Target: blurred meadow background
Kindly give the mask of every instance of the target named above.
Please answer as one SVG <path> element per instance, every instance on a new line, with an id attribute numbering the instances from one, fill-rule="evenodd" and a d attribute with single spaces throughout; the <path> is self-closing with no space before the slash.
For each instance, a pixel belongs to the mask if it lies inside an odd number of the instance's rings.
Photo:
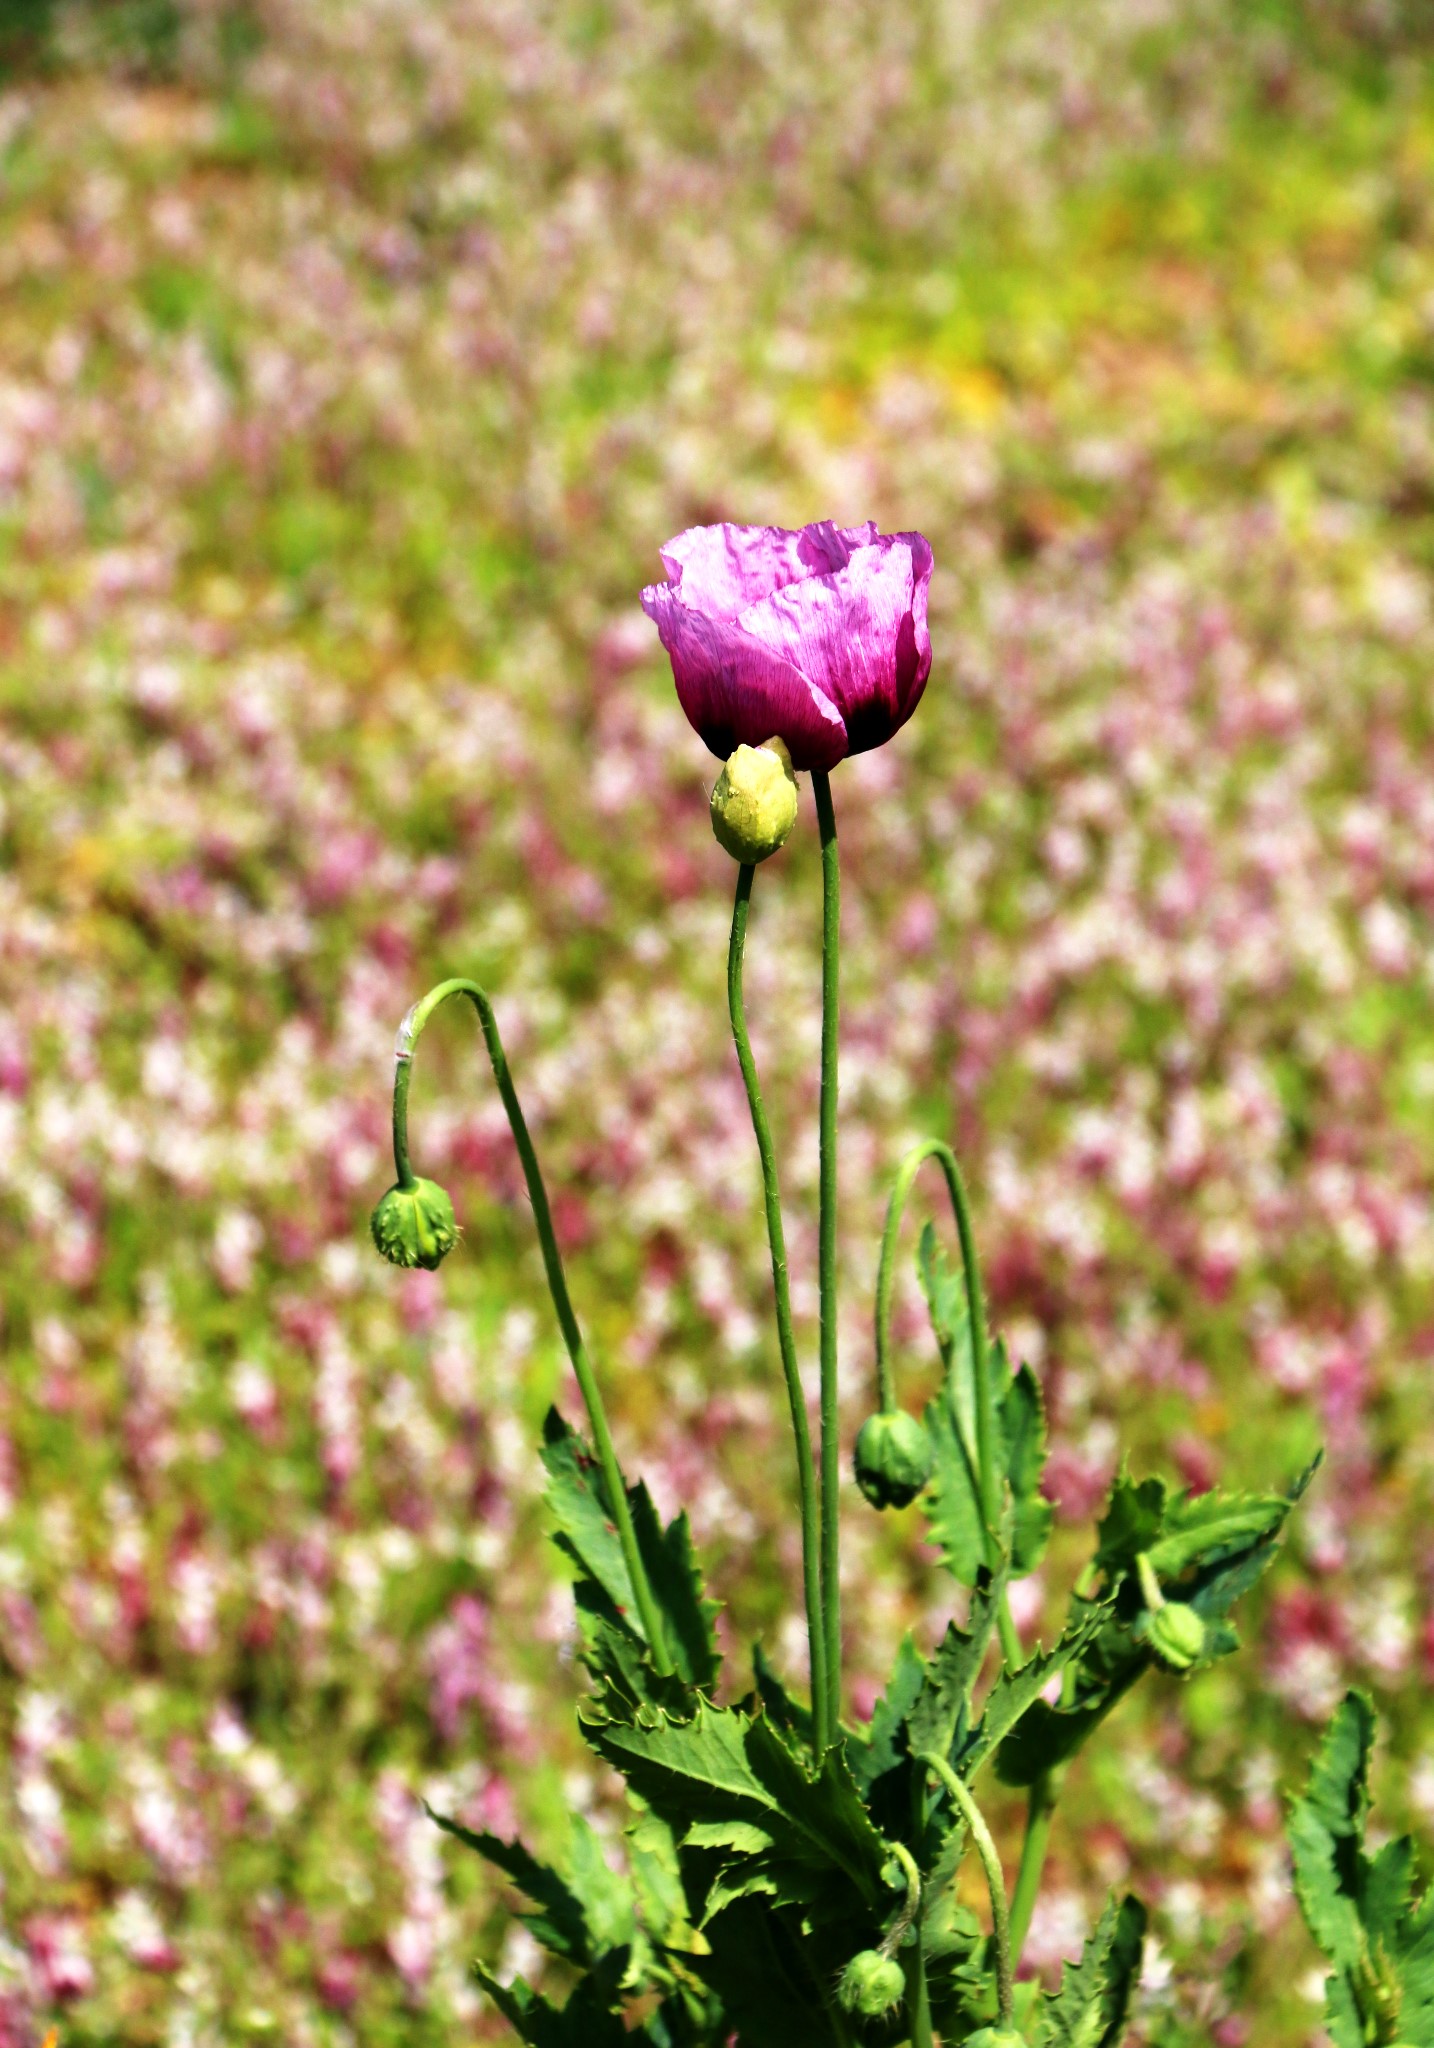
<path id="1" fill-rule="evenodd" d="M 843 1350 L 848 1431 L 870 1407 L 870 1304 L 884 1187 L 907 1140 L 946 1134 L 967 1161 L 997 1319 L 1045 1387 L 1060 1526 L 1043 1582 L 1056 1613 L 1119 1453 L 1192 1484 L 1284 1481 L 1322 1439 L 1329 1462 L 1231 1662 L 1126 1706 L 1072 1780 L 1029 1956 L 1054 1969 L 1112 1884 L 1146 1896 L 1156 1930 L 1134 2038 L 1166 2048 L 1300 2048 L 1318 2039 L 1317 1960 L 1291 1910 L 1279 1806 L 1343 1685 L 1371 1687 L 1386 1721 L 1382 1815 L 1434 1832 L 1434 1212 L 1434 13 L 1414 0 L 316 0 L 4 0 L 0 7 L 0 925 L 0 2047 L 170 2048 L 437 2045 L 504 2038 L 464 1976 L 472 1954 L 529 1962 L 503 1891 L 424 1820 L 417 1797 L 559 1848 L 571 1807 L 613 1829 L 614 1789 L 577 1742 L 570 1611 L 543 1536 L 535 1436 L 553 1397 L 576 1415 L 503 1117 L 466 1013 L 429 1032 L 415 1092 L 415 1161 L 451 1185 L 468 1236 L 439 1275 L 386 1270 L 367 1245 L 366 1213 L 386 1184 L 392 1031 L 412 996 L 448 972 L 493 988 L 628 1463 L 692 1515 L 722 1597 L 736 1691 L 754 1635 L 800 1676 L 797 1543 L 752 1141 L 723 1006 L 732 867 L 708 832 L 711 776 L 635 598 L 668 534 L 702 520 L 876 519 L 933 540 L 933 680 L 911 726 L 834 778 L 845 859 Z M 780 1137 L 805 1357 L 814 1368 L 818 868 L 811 806 L 755 890 L 748 1005 Z M 932 1640 L 946 1617 L 911 1516 L 878 1521 L 848 1486 L 846 1640 L 855 1711 L 907 1627 Z M 913 1281 L 901 1300 L 905 1385 L 914 1401 L 935 1366 Z"/>

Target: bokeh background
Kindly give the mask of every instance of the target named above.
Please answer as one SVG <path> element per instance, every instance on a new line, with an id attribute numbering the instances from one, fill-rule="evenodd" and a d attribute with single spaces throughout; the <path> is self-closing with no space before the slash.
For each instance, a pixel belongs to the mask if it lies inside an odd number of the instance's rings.
<path id="1" fill-rule="evenodd" d="M 667 534 L 696 521 L 873 517 L 932 537 L 934 676 L 915 722 L 835 778 L 845 862 L 843 1338 L 847 1430 L 868 1408 L 870 1296 L 885 1180 L 914 1135 L 950 1135 L 968 1162 L 997 1318 L 1045 1385 L 1060 1535 L 1022 1625 L 1052 1625 L 1119 1454 L 1193 1484 L 1284 1481 L 1321 1440 L 1329 1463 L 1232 1662 L 1128 1704 L 1072 1781 L 1030 1953 L 1052 1969 L 1112 1884 L 1142 1891 L 1155 1923 L 1136 2039 L 1285 2048 L 1318 2038 L 1317 1960 L 1291 1912 L 1279 1806 L 1343 1685 L 1372 1687 L 1388 1729 L 1379 1790 L 1388 1824 L 1434 1825 L 1430 1372 L 1434 1372 L 1434 19 L 1411 0 L 354 0 L 6 0 L 0 11 L 0 1422 L 0 2043 L 125 2044 L 446 2044 L 502 2038 L 463 1974 L 475 1952 L 527 1965 L 508 1896 L 428 1825 L 417 1797 L 558 1849 L 573 1805 L 615 1829 L 613 1788 L 577 1745 L 569 1610 L 543 1531 L 534 1438 L 552 1397 L 575 1413 L 501 1113 L 465 1013 L 430 1031 L 414 1096 L 417 1161 L 452 1185 L 468 1237 L 439 1275 L 397 1275 L 371 1255 L 364 1218 L 385 1183 L 391 1034 L 409 999 L 445 972 L 478 973 L 495 991 L 625 1453 L 707 1546 L 739 1691 L 751 1636 L 798 1675 L 797 1550 L 751 1140 L 722 1003 L 732 871 L 706 826 L 710 776 L 635 599 Z M 811 814 L 756 888 L 748 996 L 781 1142 L 805 1357 L 813 1359 L 818 876 Z M 878 1523 L 847 1490 L 851 1702 L 865 1708 L 903 1628 L 932 1639 L 948 1611 L 911 1521 Z M 912 1398 L 932 1368 L 913 1286 L 901 1310 Z"/>

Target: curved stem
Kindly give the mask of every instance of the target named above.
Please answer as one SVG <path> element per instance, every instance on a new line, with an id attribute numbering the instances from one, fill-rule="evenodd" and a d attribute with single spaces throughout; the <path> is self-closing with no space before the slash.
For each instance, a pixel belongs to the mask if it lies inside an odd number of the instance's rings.
<path id="1" fill-rule="evenodd" d="M 564 1341 L 585 1406 L 614 1523 L 655 1668 L 665 1676 L 674 1671 L 658 1610 L 639 1550 L 625 1486 L 611 1436 L 602 1396 L 569 1296 L 544 1183 L 523 1113 L 515 1091 L 490 1000 L 479 984 L 458 977 L 439 984 L 413 1006 L 401 1025 L 395 1046 L 396 1066 L 393 1106 L 394 1155 L 401 1185 L 411 1184 L 407 1137 L 407 1104 L 412 1061 L 419 1037 L 434 1012 L 452 995 L 467 995 L 477 1012 L 497 1087 L 509 1120 L 531 1202 L 549 1288 Z"/>
<path id="2" fill-rule="evenodd" d="M 819 1167 L 820 1199 L 819 1233 L 822 1585 L 829 1723 L 834 1736 L 841 1722 L 841 1664 L 839 1520 L 840 1472 L 837 1318 L 837 1116 L 839 1020 L 840 872 L 835 820 L 828 772 L 814 769 L 812 779 L 819 826 L 823 880 L 823 963 Z"/>
<path id="3" fill-rule="evenodd" d="M 904 1213 L 918 1172 L 929 1159 L 940 1165 L 948 1189 L 959 1240 L 971 1342 L 978 1487 L 988 1566 L 993 1572 L 999 1563 L 1003 1484 L 997 1453 L 998 1426 L 990 1375 L 986 1308 L 967 1194 L 954 1151 L 943 1140 L 923 1139 L 902 1160 L 890 1197 L 879 1260 L 875 1318 L 875 1350 L 880 1406 L 885 1413 L 896 1407 L 891 1359 L 890 1323 L 895 1277 L 895 1254 Z M 1021 1667 L 1023 1653 L 1004 1591 L 998 1604 L 998 1624 L 1005 1661 L 1013 1669 Z"/>
<path id="4" fill-rule="evenodd" d="M 809 1421 L 793 1331 L 788 1265 L 774 1147 L 746 1022 L 742 981 L 745 941 L 755 866 L 745 863 L 739 867 L 728 960 L 728 1004 L 733 1036 L 746 1090 L 761 1166 L 779 1345 L 795 1442 L 802 1535 L 804 1593 L 808 1628 L 814 1747 L 819 1758 L 833 1741 L 826 1671 L 826 1650 L 821 1592 L 817 1486 Z"/>
<path id="5" fill-rule="evenodd" d="M 898 1841 L 891 1844 L 893 1855 L 900 1864 L 906 1881 L 907 1893 L 902 1909 L 880 1945 L 880 1953 L 891 1957 L 900 1946 L 920 1911 L 922 1892 L 922 1878 L 914 1857 L 904 1843 Z"/>
<path id="6" fill-rule="evenodd" d="M 915 1760 L 924 1765 L 939 1778 L 965 1820 L 982 1862 L 991 1901 L 995 1955 L 999 2025 L 1005 2029 L 1011 2026 L 1013 2002 L 1010 1929 L 1002 1870 L 993 1837 L 976 1803 L 949 1763 L 935 1752 L 916 1752 Z"/>

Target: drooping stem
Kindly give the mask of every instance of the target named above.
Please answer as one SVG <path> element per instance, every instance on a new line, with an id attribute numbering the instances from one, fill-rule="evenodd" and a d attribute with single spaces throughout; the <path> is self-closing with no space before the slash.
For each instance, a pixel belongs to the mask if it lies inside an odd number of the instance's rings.
<path id="1" fill-rule="evenodd" d="M 901 1161 L 889 1202 L 878 1267 L 875 1324 L 875 1349 L 880 1405 L 885 1413 L 896 1408 L 890 1333 L 896 1250 L 904 1212 L 920 1167 L 933 1158 L 940 1166 L 948 1188 L 959 1241 L 971 1344 L 977 1482 L 988 1567 L 994 1572 L 1000 1560 L 1003 1483 L 998 1446 L 998 1425 L 990 1374 L 986 1307 L 966 1189 L 953 1150 L 940 1139 L 923 1139 Z M 998 1604 L 997 1620 L 1006 1664 L 1019 1669 L 1024 1657 L 1004 1590 Z"/>
<path id="2" fill-rule="evenodd" d="M 834 1735 L 840 1724 L 841 1694 L 840 1552 L 839 1529 L 840 1462 L 837 1321 L 837 1121 L 839 1014 L 840 877 L 839 852 L 828 772 L 814 769 L 812 779 L 819 826 L 823 881 L 822 1016 L 819 1163 L 819 1235 L 822 1596 L 830 1727 Z"/>
<path id="3" fill-rule="evenodd" d="M 1028 1797 L 1026 1828 L 1011 1904 L 1010 1935 L 1013 1968 L 1018 1968 L 1039 1891 L 1052 1824 L 1064 1777 L 1064 1769 L 1060 1768 L 1039 1776 L 1031 1786 Z"/>
<path id="4" fill-rule="evenodd" d="M 814 1748 L 820 1757 L 834 1740 L 826 1668 L 826 1645 L 821 1597 L 821 1562 L 817 1487 L 810 1428 L 793 1331 L 788 1265 L 774 1147 L 746 1022 L 742 982 L 745 940 L 755 866 L 746 863 L 739 867 L 729 950 L 728 997 L 731 1028 L 745 1085 L 760 1160 L 773 1279 L 778 1339 L 795 1443 L 802 1533 L 803 1577 L 809 1644 Z"/>
<path id="5" fill-rule="evenodd" d="M 983 1865 L 991 1903 L 994 1942 L 999 2025 L 1005 2029 L 1011 2026 L 1013 2003 L 1013 1982 L 1010 1926 L 1002 1871 L 996 1846 L 978 1805 L 949 1763 L 935 1752 L 917 1752 L 915 1760 L 924 1765 L 939 1778 L 965 1820 Z"/>
<path id="6" fill-rule="evenodd" d="M 419 1037 L 434 1012 L 451 996 L 466 995 L 475 1006 L 497 1086 L 519 1155 L 533 1211 L 550 1294 L 589 1421 L 611 1513 L 655 1668 L 665 1676 L 673 1671 L 660 1616 L 642 1560 L 601 1392 L 569 1296 L 541 1170 L 511 1077 L 492 1005 L 485 991 L 477 983 L 457 977 L 437 985 L 408 1012 L 397 1034 L 393 1116 L 394 1156 L 400 1185 L 411 1185 L 407 1135 L 407 1105 L 413 1057 Z"/>

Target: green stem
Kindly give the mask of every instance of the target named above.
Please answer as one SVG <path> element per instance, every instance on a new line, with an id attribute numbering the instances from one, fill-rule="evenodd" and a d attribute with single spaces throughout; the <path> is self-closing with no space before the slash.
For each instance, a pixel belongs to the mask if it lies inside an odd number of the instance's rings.
<path id="1" fill-rule="evenodd" d="M 967 1193 L 954 1152 L 943 1140 L 925 1139 L 912 1148 L 901 1162 L 890 1198 L 879 1259 L 875 1322 L 875 1352 L 880 1406 L 885 1413 L 895 1408 L 890 1331 L 896 1252 L 902 1220 L 918 1171 L 929 1159 L 939 1163 L 949 1192 L 959 1241 L 971 1343 L 976 1444 L 977 1481 L 989 1569 L 995 1571 L 1000 1561 L 1003 1478 L 997 1455 L 998 1426 L 990 1374 L 986 1308 Z M 1023 1653 L 1004 1590 L 998 1603 L 997 1620 L 1005 1662 L 1013 1669 L 1021 1668 Z"/>
<path id="2" fill-rule="evenodd" d="M 841 1722 L 841 1666 L 839 1519 L 840 1471 L 837 1321 L 837 1116 L 839 1012 L 840 868 L 829 776 L 825 770 L 813 770 L 812 781 L 819 826 L 823 880 L 823 962 L 819 1171 L 820 1197 L 819 1233 L 822 1594 L 830 1726 L 834 1736 Z"/>
<path id="3" fill-rule="evenodd" d="M 533 1211 L 549 1289 L 589 1421 L 612 1516 L 655 1668 L 664 1676 L 673 1671 L 660 1616 L 640 1554 L 626 1490 L 610 1432 L 602 1395 L 571 1303 L 542 1176 L 523 1113 L 515 1091 L 490 1000 L 479 984 L 459 977 L 437 985 L 410 1010 L 398 1032 L 393 1107 L 394 1156 L 400 1184 L 411 1185 L 407 1135 L 407 1105 L 412 1062 L 419 1037 L 436 1009 L 452 995 L 467 995 L 477 1011 L 494 1076 L 519 1155 Z"/>
<path id="4" fill-rule="evenodd" d="M 965 1820 L 983 1865 L 991 1902 L 997 1988 L 998 2024 L 1005 2029 L 1011 2027 L 1013 2006 L 1013 1983 L 1010 1929 L 1002 1870 L 993 1837 L 975 1800 L 947 1761 L 935 1752 L 917 1752 L 915 1759 L 937 1775 Z"/>
<path id="5" fill-rule="evenodd" d="M 1040 1886 L 1052 1824 L 1064 1777 L 1064 1768 L 1059 1768 L 1038 1777 L 1029 1790 L 1025 1836 L 1011 1903 L 1010 1934 L 1013 1968 L 1018 1968 Z"/>
<path id="6" fill-rule="evenodd" d="M 739 868 L 729 950 L 728 998 L 731 1027 L 746 1090 L 761 1166 L 780 1352 L 795 1442 L 802 1532 L 803 1577 L 809 1644 L 814 1748 L 820 1758 L 834 1740 L 826 1673 L 826 1647 L 822 1606 L 818 1499 L 810 1427 L 793 1332 L 788 1265 L 774 1147 L 747 1027 L 743 996 L 743 961 L 754 865 L 744 864 Z"/>
<path id="7" fill-rule="evenodd" d="M 908 1992 L 906 2006 L 911 2048 L 934 2048 L 928 1984 L 926 1972 L 923 1939 L 919 1930 L 912 1963 L 907 1970 Z"/>

